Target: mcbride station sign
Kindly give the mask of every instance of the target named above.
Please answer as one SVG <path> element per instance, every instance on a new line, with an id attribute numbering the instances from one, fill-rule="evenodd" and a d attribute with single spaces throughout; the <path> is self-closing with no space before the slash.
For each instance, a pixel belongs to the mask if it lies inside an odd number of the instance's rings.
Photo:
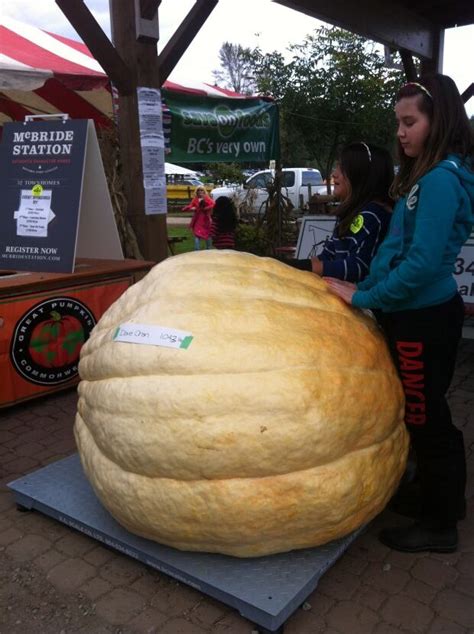
<path id="1" fill-rule="evenodd" d="M 13 131 L 13 142 L 12 153 L 13 156 L 47 156 L 51 155 L 55 157 L 63 155 L 71 155 L 74 139 L 75 130 L 61 130 L 39 131 L 34 130 L 22 131 Z M 40 161 L 44 164 L 48 161 Z M 57 163 L 55 159 L 52 163 Z"/>
<path id="2" fill-rule="evenodd" d="M 82 187 L 88 121 L 76 120 L 61 121 L 37 121 L 25 123 L 5 123 L 0 153 L 1 161 L 0 184 L 2 195 L 0 249 L 0 268 L 45 272 L 69 272 L 73 271 Z"/>

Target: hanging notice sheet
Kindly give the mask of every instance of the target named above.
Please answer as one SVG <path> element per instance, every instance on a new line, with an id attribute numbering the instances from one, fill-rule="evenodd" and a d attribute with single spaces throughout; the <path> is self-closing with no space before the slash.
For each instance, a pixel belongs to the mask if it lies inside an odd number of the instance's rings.
<path id="1" fill-rule="evenodd" d="M 1 224 L 0 241 L 0 268 L 47 272 L 67 272 L 73 270 L 84 167 L 84 161 L 87 133 L 87 120 L 66 121 L 38 121 L 26 123 L 5 123 L 1 148 L 0 182 L 2 202 L 0 213 Z"/>
<path id="2" fill-rule="evenodd" d="M 146 215 L 157 214 L 165 214 L 167 210 L 166 193 L 165 160 L 165 144 L 163 130 L 162 110 L 160 90 L 151 88 L 137 87 L 139 124 L 145 199 L 145 211 Z"/>

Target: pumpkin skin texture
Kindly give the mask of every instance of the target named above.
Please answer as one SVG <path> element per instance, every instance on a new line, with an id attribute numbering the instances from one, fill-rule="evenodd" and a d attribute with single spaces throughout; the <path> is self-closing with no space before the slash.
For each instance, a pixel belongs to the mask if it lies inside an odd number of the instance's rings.
<path id="1" fill-rule="evenodd" d="M 74 432 L 85 472 L 102 504 L 129 531 L 182 550 L 217 552 L 246 558 L 320 545 L 351 532 L 380 513 L 395 490 L 405 467 L 408 446 L 402 388 L 381 333 L 371 317 L 349 307 L 329 291 L 325 281 L 311 273 L 299 271 L 277 261 L 233 251 L 202 251 L 171 257 L 153 268 L 145 278 L 127 290 L 104 314 L 81 350 L 79 400 Z M 129 322 L 172 328 L 192 333 L 194 339 L 187 350 L 112 341 L 117 326 Z"/>

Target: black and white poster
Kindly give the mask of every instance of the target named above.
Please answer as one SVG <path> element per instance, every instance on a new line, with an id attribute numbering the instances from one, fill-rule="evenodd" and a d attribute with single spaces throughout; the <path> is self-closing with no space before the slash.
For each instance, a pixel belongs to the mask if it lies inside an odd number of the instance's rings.
<path id="1" fill-rule="evenodd" d="M 137 87 L 140 139 L 144 183 L 145 205 L 145 214 L 149 215 L 156 214 L 166 214 L 167 208 L 165 166 L 165 142 L 163 130 L 162 109 L 160 90 L 151 88 Z"/>
<path id="2" fill-rule="evenodd" d="M 303 216 L 301 225 L 295 254 L 295 258 L 300 259 L 305 259 L 317 256 L 322 250 L 325 242 L 332 234 L 335 224 L 335 216 L 315 215 L 313 216 Z"/>

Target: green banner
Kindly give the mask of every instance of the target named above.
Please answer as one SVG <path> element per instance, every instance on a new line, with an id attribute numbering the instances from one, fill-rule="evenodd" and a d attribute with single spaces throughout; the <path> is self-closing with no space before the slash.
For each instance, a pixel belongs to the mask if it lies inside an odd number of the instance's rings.
<path id="1" fill-rule="evenodd" d="M 280 149 L 279 134 L 278 107 L 274 102 L 256 98 L 220 98 L 178 94 L 162 88 L 164 132 L 167 139 L 166 161 L 175 163 L 198 162 L 261 162 L 279 158 Z"/>

